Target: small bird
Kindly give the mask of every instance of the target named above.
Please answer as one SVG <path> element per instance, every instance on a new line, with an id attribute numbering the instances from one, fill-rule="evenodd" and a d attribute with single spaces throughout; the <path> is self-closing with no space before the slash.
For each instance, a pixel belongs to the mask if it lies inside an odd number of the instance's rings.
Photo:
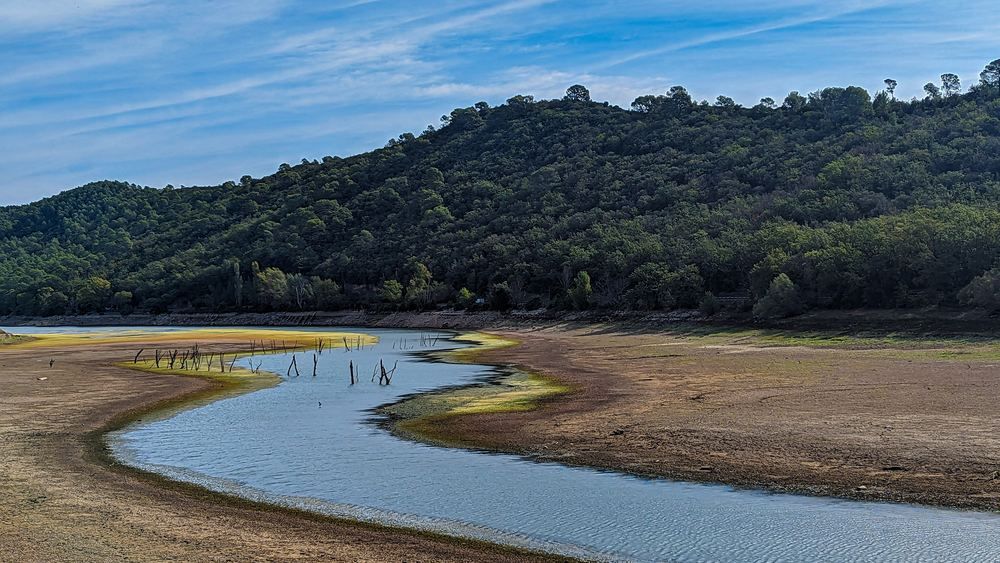
<path id="1" fill-rule="evenodd" d="M 54 364 L 55 359 L 50 359 L 49 363 L 49 367 L 52 368 Z"/>
<path id="2" fill-rule="evenodd" d="M 322 406 L 322 402 L 320 400 L 319 404 L 319 408 L 323 407 Z"/>

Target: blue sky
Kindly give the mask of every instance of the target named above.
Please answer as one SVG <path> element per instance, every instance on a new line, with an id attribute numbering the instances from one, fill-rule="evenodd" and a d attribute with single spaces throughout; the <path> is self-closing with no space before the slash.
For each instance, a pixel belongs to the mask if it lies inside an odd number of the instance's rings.
<path id="1" fill-rule="evenodd" d="M 995 16 L 995 1 L 885 1 L 733 0 L 615 2 L 535 0 L 444 1 L 344 0 L 335 1 L 243 0 L 0 0 L 0 204 L 24 203 L 97 179 L 120 179 L 151 186 L 216 184 L 248 173 L 256 177 L 274 171 L 280 163 L 355 153 L 377 147 L 404 131 L 418 132 L 452 109 L 484 100 L 496 105 L 517 92 L 551 99 L 576 82 L 588 85 L 594 98 L 626 107 L 636 96 L 683 84 L 699 99 L 728 95 L 747 105 L 766 95 L 779 100 L 792 89 L 807 92 L 826 86 L 856 84 L 875 92 L 887 76 L 899 80 L 898 97 L 911 97 L 944 72 L 955 72 L 970 86 L 987 61 L 1000 57 L 1000 19 Z"/>

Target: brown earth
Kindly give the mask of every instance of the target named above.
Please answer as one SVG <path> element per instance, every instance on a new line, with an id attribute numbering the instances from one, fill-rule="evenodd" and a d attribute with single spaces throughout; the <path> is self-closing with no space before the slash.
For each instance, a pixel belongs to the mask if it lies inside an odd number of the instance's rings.
<path id="1" fill-rule="evenodd" d="M 456 444 L 526 454 L 535 458 L 622 470 L 638 474 L 843 497 L 893 500 L 993 510 L 1000 509 L 1000 356 L 996 342 L 857 341 L 834 347 L 782 346 L 752 336 L 719 334 L 704 335 L 592 326 L 583 328 L 554 327 L 490 332 L 521 341 L 520 346 L 480 353 L 480 360 L 549 375 L 576 389 L 529 412 L 475 414 L 447 417 L 431 424 L 430 438 Z"/>
<path id="2" fill-rule="evenodd" d="M 129 416 L 180 396 L 210 392 L 220 384 L 201 378 L 151 374 L 111 366 L 114 362 L 131 360 L 140 344 L 134 340 L 128 343 L 46 348 L 0 347 L 0 560 L 9 561 L 293 560 L 394 561 L 505 561 L 540 559 L 533 555 L 491 545 L 339 520 L 233 499 L 112 464 L 101 452 L 100 432 Z M 210 345 L 200 338 L 203 351 L 233 347 L 222 338 Z M 172 346 L 185 347 L 190 342 L 173 342 Z"/>

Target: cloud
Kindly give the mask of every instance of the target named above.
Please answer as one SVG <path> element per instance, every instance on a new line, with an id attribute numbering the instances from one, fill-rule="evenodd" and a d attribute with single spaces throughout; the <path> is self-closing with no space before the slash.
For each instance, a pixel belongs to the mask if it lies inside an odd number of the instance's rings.
<path id="1" fill-rule="evenodd" d="M 948 6 L 928 0 L 825 2 L 818 0 L 766 0 L 750 3 L 733 0 L 636 0 L 627 6 L 598 0 L 444 0 L 422 3 L 399 0 L 347 0 L 320 3 L 302 0 L 173 0 L 55 0 L 47 3 L 0 0 L 0 101 L 5 107 L 0 125 L 0 167 L 12 171 L 0 199 L 43 195 L 94 179 L 110 177 L 154 184 L 204 184 L 272 170 L 280 161 L 373 149 L 403 131 L 418 131 L 452 109 L 482 100 L 496 104 L 517 93 L 555 99 L 572 83 L 588 85 L 594 98 L 626 107 L 637 95 L 664 91 L 670 84 L 684 84 L 698 96 L 730 95 L 747 104 L 766 96 L 848 82 L 878 88 L 885 75 L 900 79 L 900 91 L 914 89 L 946 70 L 957 72 L 969 81 L 992 55 L 997 28 L 990 1 L 976 0 Z"/>

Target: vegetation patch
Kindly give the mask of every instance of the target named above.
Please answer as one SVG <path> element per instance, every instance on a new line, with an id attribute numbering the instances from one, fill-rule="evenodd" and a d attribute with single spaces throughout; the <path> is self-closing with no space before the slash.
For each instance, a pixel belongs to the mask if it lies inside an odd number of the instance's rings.
<path id="1" fill-rule="evenodd" d="M 461 442 L 449 434 L 447 421 L 456 416 L 518 412 L 536 409 L 541 402 L 571 391 L 571 388 L 550 377 L 519 370 L 514 370 L 497 377 L 494 381 L 432 393 L 418 395 L 381 409 L 381 413 L 387 415 L 392 421 L 393 430 L 408 437 L 435 443 L 454 444 Z M 479 354 L 489 350 L 517 345 L 516 341 L 485 333 L 468 333 L 456 337 L 456 340 L 478 343 L 476 347 L 453 350 L 435 354 L 439 359 L 459 363 L 475 363 Z"/>
<path id="2" fill-rule="evenodd" d="M 378 338 L 372 335 L 335 331 L 308 331 L 257 329 L 244 329 L 194 329 L 179 331 L 152 332 L 125 329 L 106 332 L 40 334 L 23 338 L 15 344 L 21 347 L 58 347 L 88 345 L 102 345 L 133 342 L 153 345 L 160 343 L 167 345 L 173 342 L 188 341 L 210 343 L 214 341 L 228 341 L 237 340 L 245 343 L 245 350 L 241 344 L 238 351 L 288 350 L 310 348 L 317 346 L 319 340 L 323 340 L 323 346 L 330 348 L 352 347 L 359 344 L 366 346 L 378 343 Z"/>

